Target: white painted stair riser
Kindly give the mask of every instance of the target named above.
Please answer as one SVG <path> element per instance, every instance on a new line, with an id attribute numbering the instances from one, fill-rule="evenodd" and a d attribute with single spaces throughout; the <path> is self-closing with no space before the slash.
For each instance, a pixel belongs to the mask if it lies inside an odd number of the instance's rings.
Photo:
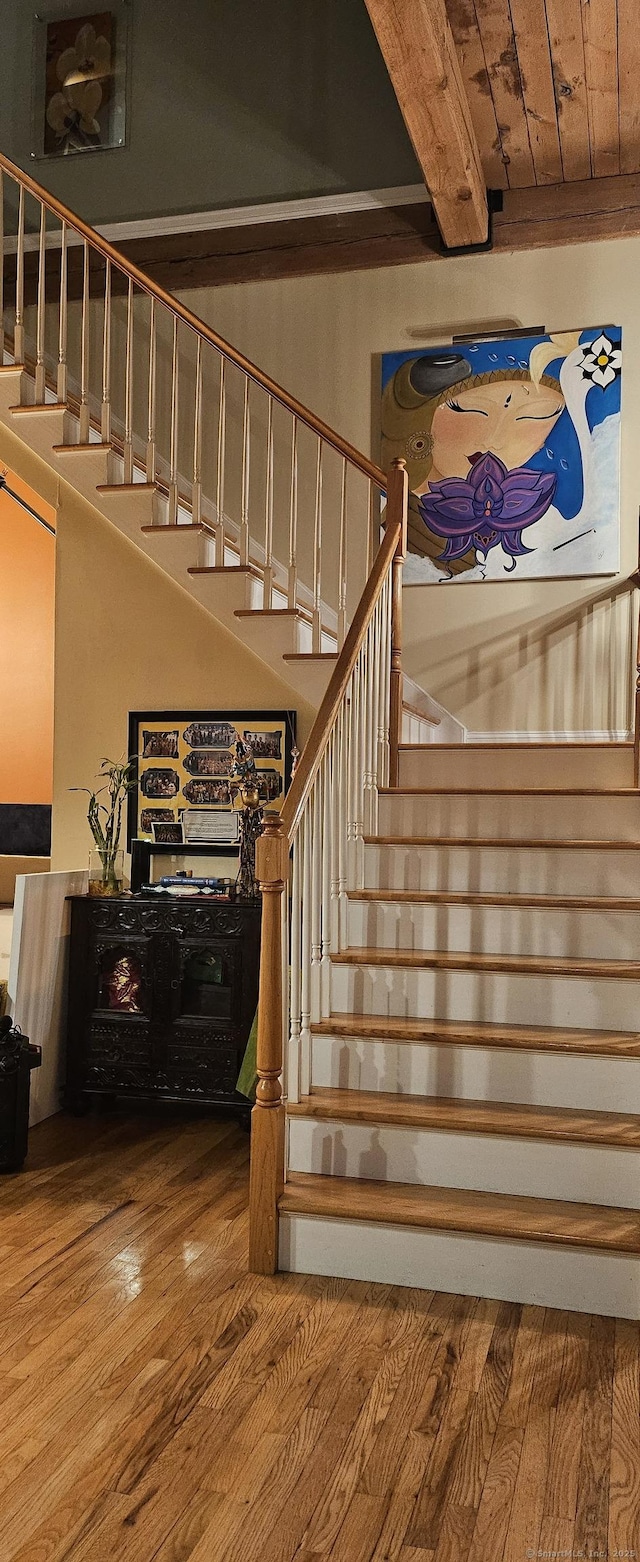
<path id="1" fill-rule="evenodd" d="M 464 1295 L 480 1295 L 504 1300 L 618 1317 L 640 1319 L 640 1257 L 566 1246 L 385 1225 L 379 1223 L 287 1214 L 280 1219 L 279 1269 L 287 1272 L 320 1274 L 439 1290 Z"/>
<path id="2" fill-rule="evenodd" d="M 619 850 L 605 849 L 515 846 L 441 845 L 421 847 L 410 842 L 397 846 L 369 844 L 364 847 L 364 888 L 379 888 L 502 892 L 588 896 L 637 897 L 640 884 L 640 851 L 631 847 Z"/>
<path id="3" fill-rule="evenodd" d="M 312 1041 L 311 1082 L 315 1086 L 450 1097 L 463 1099 L 640 1114 L 640 1059 L 610 1056 L 603 1057 L 461 1045 L 360 1040 L 314 1034 Z"/>
<path id="4" fill-rule="evenodd" d="M 537 957 L 561 955 L 568 958 L 640 959 L 640 901 L 637 911 L 583 910 L 568 908 L 522 908 L 506 904 L 499 906 L 352 901 L 348 909 L 348 944 L 361 947 L 433 949 L 450 952 L 499 953 Z"/>
<path id="5" fill-rule="evenodd" d="M 289 1144 L 288 1163 L 290 1171 L 391 1182 L 436 1186 L 553 1199 L 561 1192 L 563 1200 L 640 1209 L 640 1150 L 605 1146 L 394 1126 L 292 1117 L 288 1123 Z"/>
<path id="6" fill-rule="evenodd" d="M 431 745 L 427 753 L 418 746 L 400 750 L 399 786 L 458 788 L 475 787 L 485 790 L 497 787 L 532 787 L 633 786 L 633 747 L 613 744 L 582 747 L 559 744 L 548 746 L 529 744 L 517 747 L 499 743 L 489 750 L 469 744 L 443 750 Z"/>
<path id="7" fill-rule="evenodd" d="M 423 835 L 528 839 L 553 839 L 640 840 L 640 794 L 633 793 L 627 796 L 602 795 L 572 796 L 524 796 L 516 794 L 484 794 L 473 792 L 459 796 L 449 795 L 400 793 L 396 796 L 385 794 L 380 797 L 378 833 L 382 835 Z"/>
<path id="8" fill-rule="evenodd" d="M 331 979 L 331 1012 L 387 1015 L 489 1022 L 606 1029 L 637 1030 L 640 1011 L 640 980 L 634 978 L 531 975 L 486 971 L 459 971 L 333 964 Z"/>

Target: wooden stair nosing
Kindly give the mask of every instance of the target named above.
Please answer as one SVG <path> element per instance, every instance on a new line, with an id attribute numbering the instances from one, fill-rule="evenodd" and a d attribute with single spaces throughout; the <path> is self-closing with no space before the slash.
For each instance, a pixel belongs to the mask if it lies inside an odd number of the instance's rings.
<path id="1" fill-rule="evenodd" d="M 504 1050 L 640 1059 L 640 1033 L 512 1024 L 504 1025 L 481 1021 L 452 1021 L 336 1012 L 310 1026 L 312 1034 L 372 1044 L 380 1042 L 407 1045 L 466 1046 Z"/>
<path id="2" fill-rule="evenodd" d="M 140 529 L 144 534 L 167 535 L 186 534 L 196 532 L 205 532 L 215 537 L 215 530 L 203 521 L 198 522 L 144 524 Z"/>
<path id="3" fill-rule="evenodd" d="M 640 1149 L 640 1115 L 448 1097 L 416 1095 L 345 1088 L 312 1086 L 309 1095 L 303 1096 L 299 1102 L 286 1104 L 288 1116 L 327 1121 L 360 1123 L 374 1127 L 384 1126 L 509 1137 L 612 1146 L 628 1149 Z"/>
<path id="4" fill-rule="evenodd" d="M 414 969 L 473 970 L 485 972 L 533 975 L 537 974 L 576 977 L 588 976 L 621 979 L 640 979 L 640 960 L 601 960 L 583 957 L 567 958 L 478 953 L 467 951 L 448 951 L 388 948 L 377 946 L 355 946 L 330 954 L 332 964 L 341 965 L 396 967 Z"/>
<path id="5" fill-rule="evenodd" d="M 90 451 L 100 453 L 111 451 L 114 447 L 112 441 L 105 442 L 99 441 L 89 441 L 85 442 L 77 442 L 70 444 L 53 445 L 52 449 L 53 453 L 58 454 L 77 453 Z"/>
<path id="6" fill-rule="evenodd" d="M 347 899 L 356 903 L 374 903 L 396 904 L 474 906 L 500 906 L 531 909 L 557 909 L 640 912 L 640 897 L 579 896 L 501 892 L 459 891 L 429 891 L 387 888 L 347 890 Z"/>
<path id="7" fill-rule="evenodd" d="M 263 577 L 262 573 L 258 567 L 251 565 L 232 564 L 221 566 L 190 566 L 187 571 L 188 575 L 207 576 L 228 575 L 232 572 L 234 576 L 245 575 L 262 581 Z"/>
<path id="8" fill-rule="evenodd" d="M 62 403 L 56 402 L 50 403 L 38 403 L 30 404 L 26 403 L 9 407 L 8 411 L 14 415 L 26 414 L 33 413 L 37 414 L 47 412 L 66 412 L 68 408 L 67 402 Z"/>
<path id="9" fill-rule="evenodd" d="M 158 482 L 148 482 L 143 482 L 120 483 L 102 484 L 96 485 L 96 492 L 108 495 L 129 495 L 139 493 L 158 491 L 159 487 Z"/>
<path id="10" fill-rule="evenodd" d="M 389 1226 L 410 1226 L 507 1239 L 606 1250 L 617 1253 L 640 1254 L 640 1211 L 512 1195 L 358 1179 L 298 1172 L 290 1173 L 279 1201 L 279 1213 L 371 1222 Z"/>
<path id="11" fill-rule="evenodd" d="M 493 837 L 461 835 L 452 836 L 434 835 L 402 835 L 396 834 L 380 835 L 364 835 L 364 844 L 382 847 L 426 847 L 437 846 L 470 848 L 474 847 L 489 848 L 546 849 L 553 848 L 591 850 L 640 850 L 640 840 L 551 837 L 540 838 L 516 837 Z"/>
<path id="12" fill-rule="evenodd" d="M 287 662 L 293 662 L 314 660 L 315 662 L 337 661 L 339 652 L 316 652 L 310 651 L 308 652 L 284 653 L 282 659 Z"/>
<path id="13" fill-rule="evenodd" d="M 552 742 L 502 741 L 497 739 L 496 742 L 461 742 L 444 741 L 426 745 L 411 743 L 399 743 L 399 750 L 406 750 L 462 750 L 469 752 L 510 752 L 514 750 L 526 750 L 532 752 L 543 750 L 554 753 L 567 751 L 586 750 L 595 751 L 628 749 L 632 750 L 634 746 L 633 740 L 621 740 Z"/>
<path id="14" fill-rule="evenodd" d="M 521 786 L 488 787 L 472 786 L 461 787 L 423 786 L 409 786 L 401 785 L 397 787 L 378 787 L 378 795 L 394 797 L 415 796 L 474 797 L 478 798 L 515 796 L 536 798 L 545 796 L 554 797 L 601 797 L 634 797 L 640 801 L 640 790 L 633 786 L 570 787 L 544 786 L 525 787 Z"/>

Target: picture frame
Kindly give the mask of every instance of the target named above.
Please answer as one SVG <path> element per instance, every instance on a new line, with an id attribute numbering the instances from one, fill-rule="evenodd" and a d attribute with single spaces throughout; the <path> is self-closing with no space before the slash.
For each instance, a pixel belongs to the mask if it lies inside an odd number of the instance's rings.
<path id="1" fill-rule="evenodd" d="M 126 144 L 130 0 L 110 0 L 104 5 L 89 5 L 86 0 L 60 1 L 40 7 L 34 18 L 32 72 L 31 155 L 35 160 L 120 148 Z"/>
<path id="2" fill-rule="evenodd" d="M 165 830 L 180 826 L 183 841 L 192 847 L 221 845 L 237 849 L 238 829 L 237 795 L 239 783 L 233 776 L 236 740 L 252 743 L 262 805 L 269 810 L 279 812 L 290 784 L 296 731 L 296 712 L 292 710 L 221 710 L 135 711 L 129 713 L 128 756 L 135 761 L 134 782 L 127 801 L 127 849 L 135 839 L 153 842 L 158 833 L 167 844 Z"/>

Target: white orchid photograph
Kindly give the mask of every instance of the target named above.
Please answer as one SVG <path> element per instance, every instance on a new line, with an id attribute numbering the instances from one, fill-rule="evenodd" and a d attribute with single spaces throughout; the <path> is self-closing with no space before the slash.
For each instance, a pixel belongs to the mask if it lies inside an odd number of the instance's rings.
<path id="1" fill-rule="evenodd" d="M 46 80 L 44 98 L 43 155 L 66 155 L 122 144 L 123 139 L 115 124 L 115 110 L 124 115 L 124 91 L 118 79 L 116 47 L 116 26 L 122 26 L 114 10 L 46 21 Z"/>

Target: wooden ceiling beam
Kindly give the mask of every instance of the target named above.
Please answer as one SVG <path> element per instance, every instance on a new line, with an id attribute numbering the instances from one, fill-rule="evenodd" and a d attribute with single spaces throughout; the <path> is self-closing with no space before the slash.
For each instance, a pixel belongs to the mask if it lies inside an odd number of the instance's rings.
<path id="1" fill-rule="evenodd" d="M 480 155 L 454 41 L 443 0 L 366 0 L 367 7 L 410 138 L 425 180 L 445 245 L 449 248 L 485 244 L 489 230 L 488 202 Z"/>

